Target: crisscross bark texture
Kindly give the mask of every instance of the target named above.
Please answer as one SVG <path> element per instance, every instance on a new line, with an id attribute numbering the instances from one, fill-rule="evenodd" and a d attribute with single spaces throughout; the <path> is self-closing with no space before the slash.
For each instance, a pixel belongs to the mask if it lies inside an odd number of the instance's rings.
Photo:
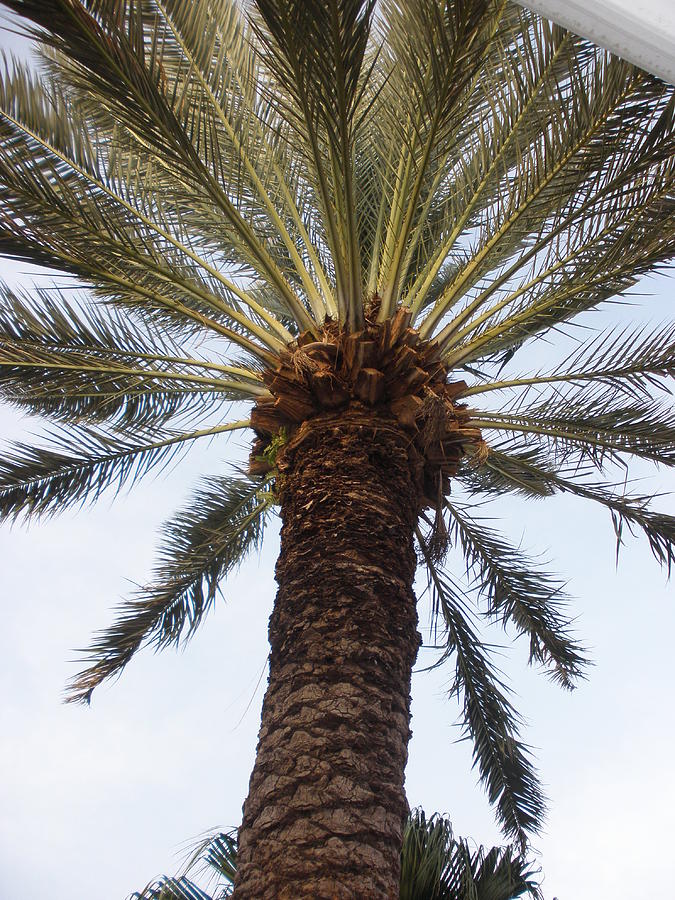
<path id="1" fill-rule="evenodd" d="M 264 702 L 257 755 L 239 838 L 239 867 L 234 891 L 237 900 L 297 900 L 301 898 L 389 898 L 398 897 L 399 855 L 407 806 L 403 785 L 409 735 L 410 679 L 420 640 L 412 585 L 416 564 L 412 535 L 419 508 L 423 463 L 405 430 L 395 418 L 352 403 L 348 409 L 324 413 L 306 421 L 277 458 L 282 521 L 281 550 L 276 571 L 279 588 L 269 628 L 271 650 L 269 683 Z"/>

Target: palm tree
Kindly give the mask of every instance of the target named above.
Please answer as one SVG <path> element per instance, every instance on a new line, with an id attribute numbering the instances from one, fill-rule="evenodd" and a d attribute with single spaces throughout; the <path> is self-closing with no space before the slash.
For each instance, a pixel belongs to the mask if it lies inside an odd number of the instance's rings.
<path id="1" fill-rule="evenodd" d="M 220 900 L 232 896 L 232 889 L 237 867 L 237 848 L 236 831 L 210 834 L 200 841 L 192 851 L 182 872 L 175 877 L 161 876 L 142 890 L 131 895 L 129 900 Z M 193 877 L 205 875 L 209 893 L 198 885 Z"/>
<path id="2" fill-rule="evenodd" d="M 667 388 L 675 368 L 674 325 L 593 330 L 585 312 L 608 306 L 675 252 L 675 96 L 666 84 L 506 0 L 254 0 L 244 9 L 231 0 L 2 0 L 25 20 L 42 46 L 40 71 L 10 61 L 0 88 L 0 252 L 69 276 L 28 294 L 4 289 L 0 325 L 2 397 L 55 423 L 44 442 L 6 451 L 0 470 L 0 513 L 5 517 L 48 514 L 136 481 L 194 444 L 249 428 L 252 448 L 247 473 L 213 474 L 165 529 L 156 576 L 93 641 L 86 667 L 71 684 L 70 699 L 85 701 L 144 646 L 165 647 L 192 635 L 214 603 L 219 584 L 260 539 L 275 508 L 282 521 L 276 604 L 270 622 L 270 667 L 257 755 L 239 836 L 238 898 L 394 897 L 407 807 L 402 783 L 409 733 L 410 674 L 420 641 L 412 582 L 419 563 L 427 573 L 444 661 L 450 662 L 477 768 L 506 833 L 523 844 L 542 821 L 544 799 L 513 706 L 475 623 L 481 616 L 513 627 L 554 680 L 569 689 L 583 672 L 584 652 L 571 633 L 561 583 L 479 517 L 485 499 L 511 492 L 539 499 L 566 491 L 609 510 L 619 544 L 628 531 L 643 531 L 657 560 L 669 568 L 675 557 L 675 521 L 629 487 L 625 467 L 634 460 L 675 463 L 675 419 Z M 524 375 L 518 364 L 536 339 L 576 322 L 569 356 Z M 451 543 L 464 552 L 467 578 L 463 587 L 443 567 Z"/>
<path id="3" fill-rule="evenodd" d="M 479 845 L 473 853 L 467 840 L 454 838 L 451 824 L 447 818 L 435 815 L 427 819 L 422 810 L 414 810 L 408 818 L 404 831 L 401 864 L 400 900 L 513 900 L 526 894 L 537 900 L 541 900 L 541 893 L 533 877 L 535 872 L 514 846 L 494 847 L 487 851 Z M 196 845 L 180 875 L 173 877 L 162 876 L 140 892 L 134 893 L 128 900 L 223 900 L 231 895 L 237 864 L 236 832 L 220 832 L 206 837 Z M 204 874 L 207 878 L 208 893 L 192 877 Z"/>
<path id="4" fill-rule="evenodd" d="M 435 814 L 428 819 L 420 809 L 412 811 L 406 824 L 401 860 L 400 900 L 510 900 L 527 895 L 535 900 L 543 900 L 538 884 L 534 879 L 535 871 L 514 846 L 494 847 L 487 851 L 480 845 L 473 852 L 467 839 L 454 838 L 450 820 Z"/>

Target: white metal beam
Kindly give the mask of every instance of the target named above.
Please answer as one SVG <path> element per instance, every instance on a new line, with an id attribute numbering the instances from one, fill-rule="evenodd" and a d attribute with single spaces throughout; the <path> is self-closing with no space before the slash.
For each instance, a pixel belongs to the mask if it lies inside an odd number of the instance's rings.
<path id="1" fill-rule="evenodd" d="M 675 0 L 527 0 L 521 4 L 534 10 L 555 22 L 607 49 L 670 83 L 675 85 Z"/>

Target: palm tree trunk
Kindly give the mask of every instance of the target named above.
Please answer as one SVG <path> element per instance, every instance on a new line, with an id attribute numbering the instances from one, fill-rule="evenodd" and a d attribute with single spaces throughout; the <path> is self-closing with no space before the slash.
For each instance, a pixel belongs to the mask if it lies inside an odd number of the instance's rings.
<path id="1" fill-rule="evenodd" d="M 354 407 L 335 413 L 325 413 L 306 422 L 278 459 L 282 523 L 281 550 L 276 570 L 279 588 L 269 627 L 271 651 L 269 683 L 264 702 L 257 754 L 239 837 L 239 864 L 234 895 L 237 900 L 279 900 L 398 897 L 400 848 L 407 805 L 403 785 L 409 735 L 411 672 L 420 641 L 413 584 L 416 562 L 412 536 L 418 510 L 420 468 L 410 437 L 393 418 L 377 417 L 372 409 Z"/>

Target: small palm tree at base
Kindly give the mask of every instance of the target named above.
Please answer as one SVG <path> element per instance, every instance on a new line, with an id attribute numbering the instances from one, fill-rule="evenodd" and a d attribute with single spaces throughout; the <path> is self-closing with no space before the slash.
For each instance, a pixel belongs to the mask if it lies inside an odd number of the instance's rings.
<path id="1" fill-rule="evenodd" d="M 527 894 L 535 900 L 541 900 L 541 894 L 531 866 L 514 846 L 494 847 L 487 851 L 481 846 L 472 851 L 467 840 L 454 838 L 450 820 L 435 814 L 428 819 L 422 810 L 414 810 L 405 825 L 401 862 L 400 900 L 514 900 Z M 209 836 L 196 846 L 181 874 L 175 878 L 164 876 L 134 894 L 128 900 L 222 900 L 232 895 L 237 856 L 236 831 Z M 200 887 L 190 876 L 201 875 L 205 888 Z"/>
<path id="2" fill-rule="evenodd" d="M 400 900 L 513 900 L 526 894 L 535 900 L 542 900 L 538 884 L 534 879 L 535 871 L 514 846 L 494 847 L 487 851 L 481 845 L 472 851 L 468 840 L 454 837 L 450 820 L 435 814 L 428 819 L 420 809 L 413 811 L 406 824 L 401 861 Z"/>

